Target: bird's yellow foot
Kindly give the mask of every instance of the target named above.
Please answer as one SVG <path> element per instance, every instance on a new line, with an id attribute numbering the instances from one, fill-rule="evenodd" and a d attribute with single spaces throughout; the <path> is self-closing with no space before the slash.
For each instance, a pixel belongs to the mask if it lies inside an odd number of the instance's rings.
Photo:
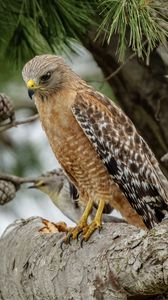
<path id="1" fill-rule="evenodd" d="M 64 237 L 63 243 L 70 243 L 70 240 L 73 239 L 73 240 L 78 239 L 79 234 L 83 233 L 83 234 L 87 232 L 88 228 L 88 225 L 86 221 L 82 220 L 81 221 L 77 226 L 73 228 L 69 228 L 68 233 L 65 238 Z"/>
<path id="2" fill-rule="evenodd" d="M 102 222 L 98 220 L 97 222 L 96 218 L 91 222 L 92 223 L 88 225 L 87 231 L 85 231 L 85 234 L 83 231 L 83 236 L 82 241 L 88 241 L 88 240 L 92 234 L 97 228 L 99 231 L 100 232 L 102 226 Z"/>
<path id="3" fill-rule="evenodd" d="M 94 220 L 88 226 L 87 221 L 87 219 L 90 213 L 92 207 L 93 201 L 91 200 L 90 199 L 82 216 L 81 220 L 78 225 L 74 228 L 69 230 L 68 234 L 62 242 L 61 245 L 61 249 L 64 243 L 66 243 L 64 244 L 70 243 L 71 238 L 74 239 L 78 239 L 79 234 L 82 233 L 83 236 L 81 242 L 81 247 L 83 242 L 83 241 L 87 241 L 95 230 L 98 229 L 100 230 L 102 225 L 102 215 L 105 203 L 105 201 L 104 200 L 100 200 L 96 214 Z"/>
<path id="4" fill-rule="evenodd" d="M 65 222 L 61 222 L 55 223 L 49 221 L 45 219 L 42 219 L 42 223 L 44 224 L 44 227 L 39 230 L 40 232 L 47 233 L 65 232 L 67 233 L 69 230 L 69 228 L 68 228 L 66 223 Z"/>
<path id="5" fill-rule="evenodd" d="M 94 219 L 88 227 L 87 231 L 84 234 L 83 232 L 83 237 L 81 241 L 81 247 L 83 243 L 83 241 L 88 241 L 88 240 L 92 234 L 96 229 L 99 229 L 99 233 L 100 232 L 102 225 L 102 215 L 105 204 L 105 201 L 104 200 L 100 200 L 96 214 Z"/>
<path id="6" fill-rule="evenodd" d="M 67 236 L 65 237 L 61 243 L 61 249 L 64 243 L 65 244 L 70 243 L 70 240 L 73 239 L 78 239 L 79 234 L 81 233 L 85 234 L 87 232 L 88 226 L 87 221 L 88 217 L 91 212 L 93 204 L 93 200 L 90 199 L 88 202 L 84 212 L 79 223 L 78 223 L 76 227 L 69 229 Z"/>

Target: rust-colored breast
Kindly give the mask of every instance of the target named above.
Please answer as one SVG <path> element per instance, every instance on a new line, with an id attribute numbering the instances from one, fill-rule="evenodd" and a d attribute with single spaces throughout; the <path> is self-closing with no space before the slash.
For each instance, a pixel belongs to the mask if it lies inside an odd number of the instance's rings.
<path id="1" fill-rule="evenodd" d="M 112 180 L 107 170 L 88 139 L 74 117 L 71 111 L 71 108 L 74 102 L 76 95 L 76 91 L 68 91 L 64 90 L 54 95 L 43 101 L 37 96 L 35 101 L 43 127 L 46 133 L 51 146 L 58 160 L 69 177 L 79 190 L 81 199 L 87 202 L 90 197 L 94 197 L 94 201 L 98 201 L 102 198 L 106 200 L 110 205 L 118 210 L 128 222 L 141 227 L 145 227 L 145 226 L 141 218 L 131 206 L 116 184 Z"/>

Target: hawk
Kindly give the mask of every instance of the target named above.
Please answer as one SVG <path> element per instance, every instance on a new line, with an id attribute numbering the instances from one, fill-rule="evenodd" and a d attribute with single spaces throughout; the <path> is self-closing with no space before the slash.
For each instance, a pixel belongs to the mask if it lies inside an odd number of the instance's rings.
<path id="1" fill-rule="evenodd" d="M 83 232 L 83 238 L 86 242 L 96 229 L 101 227 L 102 215 L 105 205 L 108 204 L 119 211 L 128 222 L 137 226 L 150 229 L 156 224 L 162 221 L 168 211 L 168 182 L 166 178 L 163 174 L 155 157 L 148 145 L 139 134 L 131 121 L 117 105 L 104 95 L 96 91 L 83 80 L 65 63 L 63 58 L 55 55 L 39 55 L 27 62 L 22 71 L 23 78 L 27 85 L 28 91 L 30 97 L 34 96 L 35 102 L 43 128 L 46 134 L 57 159 L 70 180 L 76 187 L 82 200 L 86 205 L 85 211 L 76 227 L 69 233 L 73 239 L 77 238 L 79 232 Z M 95 217 L 88 226 L 87 221 L 93 206 L 94 202 L 97 206 L 97 211 Z"/>

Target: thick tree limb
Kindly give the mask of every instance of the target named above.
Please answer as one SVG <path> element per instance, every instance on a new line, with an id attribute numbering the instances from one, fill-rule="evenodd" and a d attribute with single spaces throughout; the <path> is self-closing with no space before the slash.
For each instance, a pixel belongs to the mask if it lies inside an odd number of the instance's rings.
<path id="1" fill-rule="evenodd" d="M 125 224 L 105 224 L 100 234 L 96 233 L 91 237 L 90 241 L 84 244 L 83 248 L 74 241 L 61 252 L 60 245 L 63 235 L 62 233 L 50 234 L 45 234 L 38 231 L 42 226 L 40 218 L 32 218 L 25 221 L 21 220 L 14 224 L 3 236 L 0 241 L 0 299 L 4 300 L 11 299 L 15 300 L 26 299 L 55 299 L 90 299 L 118 299 L 122 300 L 131 299 L 168 299 L 161 296 L 157 297 L 153 296 L 168 291 L 168 238 L 167 221 L 153 228 L 149 233 L 138 229 L 133 226 Z M 154 295 L 144 298 L 134 297 L 139 294 L 144 295 Z"/>

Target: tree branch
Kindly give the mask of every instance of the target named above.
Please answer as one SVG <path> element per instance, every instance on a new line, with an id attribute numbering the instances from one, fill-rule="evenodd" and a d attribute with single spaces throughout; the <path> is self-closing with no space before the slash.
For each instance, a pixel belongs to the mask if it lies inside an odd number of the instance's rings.
<path id="1" fill-rule="evenodd" d="M 88 80 L 88 82 L 93 82 L 102 83 L 107 81 L 111 79 L 117 75 L 123 68 L 128 63 L 134 58 L 138 55 L 136 54 L 138 53 L 134 52 L 120 65 L 119 66 L 119 67 L 109 75 L 107 77 L 103 77 L 105 78 L 101 80 Z M 147 43 L 146 39 L 145 42 L 142 43 L 142 44 L 144 47 Z"/>
<path id="2" fill-rule="evenodd" d="M 30 123 L 38 119 L 39 115 L 37 114 L 36 114 L 32 116 L 24 119 L 25 120 L 19 120 L 21 121 L 14 120 L 14 121 L 4 125 L 0 126 L 0 132 L 7 130 L 13 127 L 17 127 L 16 126 L 25 124 Z"/>
<path id="3" fill-rule="evenodd" d="M 0 173 L 0 180 L 10 181 L 17 185 L 19 185 L 25 183 L 32 183 L 35 179 L 36 181 L 36 177 L 31 177 L 25 178 L 9 174 Z"/>
<path id="4" fill-rule="evenodd" d="M 81 249 L 79 242 L 72 241 L 71 245 L 66 246 L 63 254 L 60 248 L 60 244 L 63 237 L 63 233 L 49 234 L 40 233 L 39 230 L 42 227 L 41 218 L 32 218 L 27 220 L 19 220 L 14 224 L 5 232 L 0 241 L 0 251 L 4 254 L 0 256 L 0 299 L 43 299 L 47 300 L 64 299 L 116 299 L 120 300 L 133 299 L 167 299 L 162 296 L 156 297 L 154 295 L 168 292 L 168 257 L 167 253 L 168 245 L 168 237 L 167 224 L 165 221 L 148 232 L 140 230 L 133 226 L 125 224 L 105 224 L 100 234 L 96 232 L 87 243 L 85 243 Z M 150 296 L 146 298 L 141 298 L 133 297 L 136 295 L 146 295 Z"/>

